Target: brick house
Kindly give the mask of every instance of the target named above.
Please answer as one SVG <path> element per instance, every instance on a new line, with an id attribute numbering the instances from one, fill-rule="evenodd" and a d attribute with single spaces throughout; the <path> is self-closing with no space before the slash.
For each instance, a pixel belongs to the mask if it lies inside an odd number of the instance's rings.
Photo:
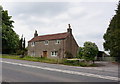
<path id="1" fill-rule="evenodd" d="M 67 32 L 63 33 L 61 33 L 46 35 L 38 36 L 37 31 L 35 31 L 34 38 L 33 38 L 29 41 L 28 42 L 28 55 L 30 56 L 41 57 L 56 58 L 66 58 L 66 52 L 71 54 L 73 56 L 71 57 L 76 57 L 77 53 L 77 51 L 79 47 L 76 41 L 75 40 L 73 35 L 72 34 L 72 30 L 70 24 L 69 25 L 69 29 L 68 27 Z"/>

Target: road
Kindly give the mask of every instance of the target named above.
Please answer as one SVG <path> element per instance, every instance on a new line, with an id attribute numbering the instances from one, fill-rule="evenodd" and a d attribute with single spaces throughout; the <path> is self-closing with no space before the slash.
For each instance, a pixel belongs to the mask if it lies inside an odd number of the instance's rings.
<path id="1" fill-rule="evenodd" d="M 93 68 L 85 68 L 81 67 L 69 66 L 57 64 L 51 64 L 36 62 L 27 61 L 23 60 L 6 59 L 2 59 L 2 61 L 0 63 L 2 63 L 2 81 L 7 82 L 117 82 L 118 80 L 118 73 L 117 69 L 112 71 L 113 70 L 106 70 Z"/>

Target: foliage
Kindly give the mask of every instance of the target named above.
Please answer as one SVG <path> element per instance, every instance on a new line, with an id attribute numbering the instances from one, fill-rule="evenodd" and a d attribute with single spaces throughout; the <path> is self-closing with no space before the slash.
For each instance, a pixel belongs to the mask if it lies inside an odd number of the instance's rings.
<path id="1" fill-rule="evenodd" d="M 77 60 L 66 60 L 63 62 L 75 65 L 79 63 L 79 61 Z"/>
<path id="2" fill-rule="evenodd" d="M 91 42 L 85 42 L 84 45 L 84 54 L 83 52 L 84 58 L 85 60 L 90 61 L 90 60 L 94 61 L 96 56 L 97 56 L 98 50 L 98 48 L 96 44 Z"/>
<path id="3" fill-rule="evenodd" d="M 25 39 L 24 37 L 23 44 L 23 49 L 25 49 Z"/>
<path id="4" fill-rule="evenodd" d="M 84 59 L 87 61 L 93 61 L 94 62 L 96 55 L 97 57 L 98 52 L 98 48 L 96 44 L 91 42 L 85 42 L 83 47 L 80 47 L 79 49 L 77 58 Z"/>
<path id="5" fill-rule="evenodd" d="M 84 48 L 83 47 L 79 47 L 78 54 L 77 53 L 77 58 L 78 58 L 82 59 L 84 51 Z"/>
<path id="6" fill-rule="evenodd" d="M 19 50 L 22 50 L 23 48 L 23 34 L 19 42 Z"/>
<path id="7" fill-rule="evenodd" d="M 0 11 L 2 15 L 2 53 L 9 53 L 7 54 L 11 53 L 15 53 L 18 48 L 19 44 L 18 45 L 19 41 L 19 37 L 13 29 L 14 26 L 12 25 L 14 22 L 14 21 L 10 19 L 13 17 L 8 15 L 8 11 L 6 10 L 4 11 L 0 6 Z"/>
<path id="8" fill-rule="evenodd" d="M 88 66 L 94 67 L 98 65 L 94 64 L 90 64 L 87 62 L 80 62 L 77 60 L 64 60 L 64 63 L 62 64 L 67 65 L 77 66 L 86 67 L 90 67 Z"/>
<path id="9" fill-rule="evenodd" d="M 27 48 L 25 48 L 25 37 L 23 41 L 23 34 L 19 42 L 19 49 L 17 51 L 18 56 L 19 55 L 23 55 L 20 57 L 24 57 L 24 55 L 27 55 Z"/>
<path id="10" fill-rule="evenodd" d="M 116 11 L 116 14 L 115 14 L 110 22 L 109 26 L 106 32 L 103 37 L 105 41 L 104 44 L 104 48 L 105 50 L 110 52 L 110 56 L 115 57 L 117 62 L 118 60 L 120 63 L 119 57 L 120 59 L 120 0 L 119 2 L 118 7 Z"/>

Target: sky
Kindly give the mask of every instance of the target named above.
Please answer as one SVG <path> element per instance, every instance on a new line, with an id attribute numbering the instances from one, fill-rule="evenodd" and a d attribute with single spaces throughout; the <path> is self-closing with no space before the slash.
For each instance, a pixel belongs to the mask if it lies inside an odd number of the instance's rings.
<path id="1" fill-rule="evenodd" d="M 9 15 L 12 16 L 12 20 L 13 20 L 16 22 L 12 25 L 14 25 L 14 29 L 16 32 L 20 37 L 21 39 L 22 33 L 26 40 L 26 45 L 28 41 L 33 38 L 35 30 L 37 30 L 38 34 L 38 35 L 42 35 L 60 33 L 67 32 L 68 24 L 71 24 L 72 32 L 79 46 L 83 47 L 84 42 L 89 41 L 96 43 L 97 47 L 98 45 L 99 50 L 104 50 L 103 46 L 103 42 L 104 42 L 103 36 L 107 29 L 109 25 L 110 21 L 115 14 L 115 11 L 117 7 L 118 1 L 119 0 L 101 0 L 101 2 L 98 2 L 98 0 L 92 0 L 88 1 L 88 0 L 85 1 L 81 0 L 77 2 L 71 1 L 58 1 L 58 2 L 54 0 L 50 1 L 47 0 L 46 2 L 41 0 L 40 1 L 36 0 L 32 1 L 18 1 L 10 0 L 9 2 L 5 2 L 5 0 L 2 4 L 4 10 L 8 10 Z"/>

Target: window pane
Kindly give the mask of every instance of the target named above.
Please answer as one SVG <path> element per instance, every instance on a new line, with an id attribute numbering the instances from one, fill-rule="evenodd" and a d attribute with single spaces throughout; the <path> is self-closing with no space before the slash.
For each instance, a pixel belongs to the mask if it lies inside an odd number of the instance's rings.
<path id="1" fill-rule="evenodd" d="M 59 44 L 60 42 L 60 40 L 56 40 L 56 44 Z"/>
<path id="2" fill-rule="evenodd" d="M 35 42 L 31 42 L 31 46 L 35 46 Z"/>
<path id="3" fill-rule="evenodd" d="M 51 54 L 51 56 L 57 56 L 58 51 L 57 53 L 57 51 L 52 51 Z"/>
<path id="4" fill-rule="evenodd" d="M 51 52 L 51 56 L 55 55 L 54 54 L 54 52 Z"/>
<path id="5" fill-rule="evenodd" d="M 48 41 L 44 41 L 45 45 L 48 45 Z"/>

